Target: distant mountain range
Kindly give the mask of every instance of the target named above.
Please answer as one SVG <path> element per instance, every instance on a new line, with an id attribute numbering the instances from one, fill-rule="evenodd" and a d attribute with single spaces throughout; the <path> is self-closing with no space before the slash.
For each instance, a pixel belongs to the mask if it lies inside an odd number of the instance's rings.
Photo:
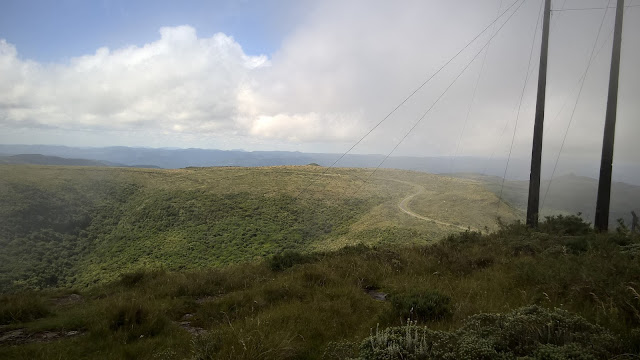
<path id="1" fill-rule="evenodd" d="M 106 166 L 156 167 L 172 169 L 190 167 L 231 166 L 253 167 L 258 166 L 303 165 L 314 163 L 324 166 L 351 167 L 364 167 L 373 168 L 377 167 L 419 171 L 437 174 L 460 173 L 472 173 L 503 177 L 507 159 L 501 158 L 463 157 L 419 157 L 399 156 L 386 159 L 384 155 L 372 155 L 352 154 L 346 155 L 326 153 L 310 153 L 279 151 L 259 151 L 195 149 L 113 147 L 92 148 L 43 145 L 0 145 L 0 155 L 38 154 L 70 159 L 84 159 L 101 162 Z M 616 164 L 613 180 L 640 185 L 640 164 Z M 599 164 L 575 160 L 562 168 L 564 174 L 570 173 L 597 178 Z M 529 159 L 510 159 L 507 178 L 511 180 L 529 180 Z M 543 174 L 552 172 L 545 166 Z"/>
<path id="2" fill-rule="evenodd" d="M 21 164 L 44 165 L 55 165 L 78 166 L 94 166 L 101 167 L 105 166 L 118 167 L 130 167 L 153 168 L 161 168 L 153 165 L 128 165 L 106 161 L 70 158 L 38 154 L 17 154 L 19 155 L 0 156 L 0 164 Z"/>

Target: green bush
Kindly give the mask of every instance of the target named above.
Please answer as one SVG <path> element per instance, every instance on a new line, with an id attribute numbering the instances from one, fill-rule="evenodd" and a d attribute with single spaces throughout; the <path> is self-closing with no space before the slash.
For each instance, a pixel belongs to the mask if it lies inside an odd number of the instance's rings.
<path id="1" fill-rule="evenodd" d="M 445 319 L 452 315 L 452 311 L 450 305 L 452 299 L 448 296 L 435 291 L 426 291 L 424 292 L 413 292 L 405 294 L 393 294 L 390 298 L 394 311 L 395 315 L 403 319 L 410 319 L 414 321 L 435 321 Z"/>
<path id="2" fill-rule="evenodd" d="M 588 234 L 592 231 L 591 224 L 584 221 L 579 215 L 573 215 L 565 216 L 561 215 L 553 216 L 547 216 L 544 221 L 539 224 L 538 230 L 545 233 L 557 235 L 569 235 L 571 236 Z"/>

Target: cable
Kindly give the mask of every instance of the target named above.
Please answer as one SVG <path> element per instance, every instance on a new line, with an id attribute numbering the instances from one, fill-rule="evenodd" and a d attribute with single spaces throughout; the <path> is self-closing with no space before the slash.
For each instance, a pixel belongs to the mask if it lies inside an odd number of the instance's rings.
<path id="1" fill-rule="evenodd" d="M 489 168 L 489 164 L 494 157 L 498 148 L 511 121 L 508 117 L 507 119 L 496 144 L 499 145 L 495 147 L 490 156 L 485 162 L 485 166 L 480 175 L 487 176 L 488 168 Z M 532 67 L 531 71 L 527 74 L 527 78 L 531 77 L 536 68 Z M 564 9 L 567 0 L 564 0 L 561 9 Z M 554 17 L 550 18 L 553 22 Z M 537 37 L 537 33 L 535 36 Z M 535 37 L 534 42 L 535 44 Z M 515 112 L 515 107 L 514 110 Z"/>
<path id="2" fill-rule="evenodd" d="M 550 10 L 553 12 L 572 11 L 581 11 L 598 10 L 611 9 L 615 9 L 615 7 L 612 7 L 608 6 L 606 7 L 598 7 L 578 8 L 574 8 L 558 9 L 554 9 Z M 636 4 L 638 5 L 624 5 L 625 9 L 629 8 L 638 7 L 640 6 L 640 4 Z"/>
<path id="3" fill-rule="evenodd" d="M 578 79 L 576 83 L 574 91 L 573 91 L 564 98 L 562 107 L 559 111 L 554 117 L 553 123 L 555 123 L 558 118 L 564 110 L 569 101 L 570 96 L 577 90 L 582 80 L 586 74 L 586 70 Z M 606 45 L 607 45 L 608 41 L 605 41 L 600 47 L 595 55 L 594 60 L 598 57 Z M 549 127 L 545 127 L 544 132 L 544 137 L 546 137 L 549 131 Z M 610 39 L 613 33 L 614 29 L 612 28 L 609 34 Z M 606 8 L 601 8 L 604 9 Z"/>
<path id="4" fill-rule="evenodd" d="M 600 38 L 601 33 L 608 11 L 611 0 L 609 0 L 601 21 L 601 22 L 589 59 L 586 69 L 580 81 L 581 82 L 578 94 L 575 101 L 569 121 L 565 130 L 560 149 L 556 158 L 551 176 L 544 195 L 542 203 L 541 208 L 543 207 L 545 202 L 558 165 L 559 159 L 563 150 L 568 133 L 571 125 L 573 121 L 574 117 L 584 86 L 586 82 L 587 75 L 596 56 L 594 56 L 598 41 Z"/>
<path id="5" fill-rule="evenodd" d="M 515 0 L 511 5 L 479 33 L 451 58 L 409 95 L 398 105 L 379 122 L 363 136 L 352 146 L 319 175 L 312 181 L 315 182 L 320 176 L 324 175 L 349 153 L 367 137 L 402 106 L 419 91 L 464 51 L 501 18 L 516 4 L 521 0 Z M 297 194 L 295 198 L 297 198 L 308 189 L 312 182 L 311 182 Z"/>
<path id="6" fill-rule="evenodd" d="M 454 166 L 455 160 L 459 152 L 460 145 L 462 141 L 463 137 L 476 97 L 478 88 L 485 66 L 488 55 L 490 48 L 490 44 L 486 50 L 483 59 L 479 73 L 475 83 L 472 96 L 467 111 L 461 132 L 458 141 L 457 141 L 455 153 L 454 153 L 449 172 L 453 173 Z M 503 0 L 500 0 L 497 12 L 499 13 L 501 8 L 502 8 Z"/>
<path id="7" fill-rule="evenodd" d="M 399 146 L 417 126 L 435 106 L 455 83 L 489 44 L 492 40 L 518 11 L 522 6 L 526 0 L 522 0 L 520 4 L 515 11 L 510 14 L 506 21 L 502 24 L 498 30 L 471 60 L 462 70 L 436 100 L 427 110 L 415 123 L 411 128 L 378 165 L 374 170 L 365 180 L 365 181 L 358 189 L 355 193 L 358 193 L 360 190 L 377 171 L 382 165 L 395 151 Z"/>
<path id="8" fill-rule="evenodd" d="M 481 173 L 481 175 L 487 175 L 488 167 L 489 167 L 489 163 L 493 158 L 494 157 L 497 150 L 497 148 L 494 148 L 489 158 L 485 161 L 485 165 L 484 169 Z M 508 117 L 506 121 L 499 138 L 498 139 L 497 144 L 499 145 L 502 140 L 510 122 L 511 122 L 509 118 Z M 534 67 L 529 73 L 527 76 L 528 77 L 532 76 L 535 69 Z M 515 105 L 513 111 L 515 111 L 516 110 L 518 105 Z"/>
<path id="9" fill-rule="evenodd" d="M 534 36 L 530 52 L 529 61 L 526 73 L 525 81 L 523 87 L 517 111 L 516 120 L 513 133 L 505 170 L 502 179 L 501 187 L 497 206 L 496 211 L 496 215 L 498 214 L 503 193 L 504 185 L 509 164 L 515 139 L 522 104 L 524 96 L 529 79 L 529 72 L 531 65 L 533 57 L 533 53 L 537 36 L 541 15 L 543 11 L 543 7 L 544 1 L 540 3 L 541 5 L 540 9 L 536 23 L 536 28 L 534 32 Z"/>

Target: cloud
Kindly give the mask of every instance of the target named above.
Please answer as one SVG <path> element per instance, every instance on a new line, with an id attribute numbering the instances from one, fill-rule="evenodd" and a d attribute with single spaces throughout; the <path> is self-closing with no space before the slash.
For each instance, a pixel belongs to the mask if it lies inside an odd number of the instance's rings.
<path id="1" fill-rule="evenodd" d="M 400 3 L 384 1 L 328 1 L 310 2 L 307 12 L 273 55 L 247 55 L 232 37 L 221 33 L 201 38 L 190 26 L 160 28 L 159 39 L 149 44 L 116 49 L 100 48 L 92 54 L 75 58 L 63 64 L 43 64 L 21 58 L 15 47 L 2 39 L 0 46 L 0 124 L 11 128 L 76 130 L 139 133 L 137 145 L 156 145 L 149 140 L 155 134 L 164 140 L 174 138 L 170 146 L 204 146 L 224 142 L 231 148 L 273 148 L 309 151 L 344 151 L 380 121 L 401 101 L 497 16 L 499 3 L 503 12 L 513 2 L 443 1 L 408 1 Z M 484 52 L 477 59 L 395 151 L 400 155 L 485 155 L 506 156 L 512 138 L 541 2 L 527 2 L 491 43 L 483 66 Z M 585 11 L 554 14 L 550 63 L 546 155 L 558 151 L 570 111 L 553 120 L 566 96 L 575 96 L 574 87 L 583 70 L 603 13 Z M 489 38 L 484 35 L 404 106 L 384 122 L 357 147 L 355 152 L 388 153 L 398 144 Z M 598 156 L 610 46 L 605 48 L 593 66 L 563 151 L 578 156 Z M 638 150 L 634 136 L 640 132 L 637 124 L 628 120 L 640 115 L 640 109 L 632 94 L 637 94 L 640 74 L 632 65 L 640 60 L 638 45 L 626 40 L 621 85 L 619 156 L 633 162 Z M 531 73 L 515 135 L 514 155 L 528 157 L 530 152 L 539 34 L 535 43 Z M 639 12 L 629 13 L 627 34 L 637 33 Z M 612 12 L 607 16 L 602 37 L 607 38 L 612 25 Z M 480 75 L 475 99 L 472 104 L 474 86 Z"/>
<path id="2" fill-rule="evenodd" d="M 260 87 L 256 81 L 260 71 L 272 67 L 267 56 L 247 56 L 239 44 L 227 35 L 219 33 L 209 38 L 198 38 L 195 29 L 188 26 L 160 28 L 160 40 L 140 47 L 134 46 L 113 50 L 103 47 L 92 54 L 71 59 L 68 64 L 45 65 L 21 60 L 15 47 L 4 40 L 0 43 L 0 77 L 4 79 L 0 95 L 0 109 L 3 126 L 29 128 L 53 128 L 74 130 L 101 131 L 117 130 L 174 133 L 197 133 L 205 136 L 231 134 L 295 142 L 308 141 L 331 141 L 351 139 L 360 117 L 357 111 L 326 113 L 326 108 L 302 108 L 302 112 L 292 113 L 287 106 L 295 107 L 299 100 L 283 101 L 274 106 L 274 100 L 258 98 L 255 89 Z"/>
<path id="3" fill-rule="evenodd" d="M 16 48 L 4 40 L 0 44 L 0 75 L 5 81 L 0 89 L 1 109 L 5 125 L 28 127 L 35 124 L 49 127 L 97 130 L 141 130 L 211 132 L 234 128 L 233 118 L 237 112 L 237 93 L 252 71 L 269 65 L 266 56 L 247 56 L 231 37 L 218 33 L 209 38 L 198 38 L 195 29 L 188 26 L 160 28 L 160 39 L 143 47 L 132 46 L 115 50 L 100 48 L 93 54 L 71 59 L 69 63 L 45 65 L 19 59 Z"/>

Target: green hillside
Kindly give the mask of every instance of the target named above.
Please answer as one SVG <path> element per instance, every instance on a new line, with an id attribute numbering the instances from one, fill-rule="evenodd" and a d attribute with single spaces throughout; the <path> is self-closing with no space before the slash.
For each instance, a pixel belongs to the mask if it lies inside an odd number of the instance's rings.
<path id="1" fill-rule="evenodd" d="M 496 214 L 509 221 L 517 217 L 507 205 L 500 206 L 500 213 L 484 210 L 497 208 L 497 198 L 475 182 L 406 171 L 380 170 L 366 182 L 371 169 L 327 169 L 315 166 L 255 168 L 192 168 L 172 170 L 14 165 L 0 165 L 0 290 L 5 291 L 28 288 L 79 287 L 112 281 L 122 273 L 144 268 L 160 268 L 172 271 L 205 268 L 255 260 L 288 250 L 307 252 L 332 250 L 355 244 L 424 244 L 466 227 L 496 229 Z"/>
<path id="2" fill-rule="evenodd" d="M 81 290 L 52 290 L 0 296 L 0 358 L 15 359 L 392 359 L 635 359 L 640 355 L 639 238 L 624 231 L 614 234 L 596 234 L 577 218 L 555 218 L 542 223 L 538 232 L 514 224 L 488 236 L 468 231 L 428 245 L 388 246 L 352 246 L 330 253 L 307 255 L 290 252 L 262 261 L 211 269 L 174 272 L 155 270 L 128 272 L 112 283 Z"/>
<path id="3" fill-rule="evenodd" d="M 316 166 L 253 168 L 191 168 L 176 170 L 16 165 L 2 165 L 0 173 L 0 359 L 408 359 L 604 359 L 640 356 L 640 238 L 623 227 L 609 234 L 598 234 L 576 216 L 547 218 L 536 231 L 514 222 L 519 215 L 480 182 L 406 171 L 358 169 L 328 169 Z"/>

